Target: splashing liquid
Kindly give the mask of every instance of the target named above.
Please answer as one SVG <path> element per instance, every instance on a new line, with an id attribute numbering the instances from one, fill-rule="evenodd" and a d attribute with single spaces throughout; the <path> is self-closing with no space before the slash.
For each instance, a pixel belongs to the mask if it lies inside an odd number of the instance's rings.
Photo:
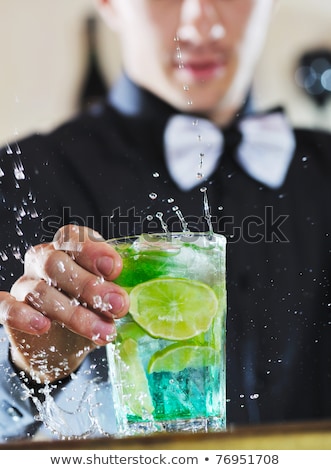
<path id="1" fill-rule="evenodd" d="M 163 214 L 162 212 L 158 212 L 155 214 L 156 218 L 158 218 L 160 220 L 161 226 L 164 232 L 167 234 L 169 233 L 168 225 L 166 223 L 163 218 Z"/>
<path id="2" fill-rule="evenodd" d="M 178 206 L 175 206 L 171 209 L 174 211 L 178 218 L 181 224 L 182 231 L 185 233 L 190 232 L 189 227 L 188 229 L 188 224 L 185 219 L 181 211 Z"/>
<path id="3" fill-rule="evenodd" d="M 207 194 L 207 189 L 206 187 L 202 187 L 200 190 L 203 194 L 203 205 L 204 217 L 207 222 L 209 234 L 212 236 L 213 235 L 212 218 L 210 208 L 210 206 Z"/>

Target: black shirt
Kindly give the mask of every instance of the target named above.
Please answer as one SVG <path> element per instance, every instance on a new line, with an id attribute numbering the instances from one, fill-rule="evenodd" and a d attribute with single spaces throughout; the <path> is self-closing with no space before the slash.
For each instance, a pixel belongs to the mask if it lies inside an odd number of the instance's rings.
<path id="1" fill-rule="evenodd" d="M 331 416 L 331 314 L 330 277 L 331 219 L 328 206 L 331 199 L 331 137 L 328 133 L 306 130 L 296 130 L 296 151 L 285 182 L 281 188 L 273 190 L 251 179 L 235 162 L 233 155 L 236 138 L 230 138 L 218 168 L 206 184 L 215 231 L 227 235 L 227 278 L 228 300 L 227 331 L 227 408 L 228 422 L 240 423 L 314 419 Z M 51 240 L 56 230 L 64 224 L 72 222 L 91 226 L 106 238 L 134 233 L 160 230 L 159 220 L 148 217 L 162 211 L 171 230 L 180 230 L 180 224 L 172 209 L 176 204 L 194 230 L 206 230 L 202 206 L 202 195 L 198 187 L 183 193 L 170 178 L 164 161 L 163 132 L 168 118 L 177 111 L 147 92 L 136 87 L 124 77 L 111 92 L 110 102 L 100 104 L 49 134 L 32 136 L 2 150 L 0 167 L 1 227 L 0 255 L 1 263 L 1 290 L 7 290 L 23 270 L 22 259 L 27 246 Z M 230 126 L 229 135 L 236 136 L 236 130 Z"/>

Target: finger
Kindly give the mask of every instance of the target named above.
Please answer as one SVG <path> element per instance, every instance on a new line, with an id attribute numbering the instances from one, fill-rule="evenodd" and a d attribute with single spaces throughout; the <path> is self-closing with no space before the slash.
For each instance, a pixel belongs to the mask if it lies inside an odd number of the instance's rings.
<path id="1" fill-rule="evenodd" d="M 16 300 L 13 296 L 6 292 L 0 292 L 0 323 L 7 327 L 22 331 L 22 332 L 35 335 L 40 335 L 46 333 L 49 329 L 51 325 L 51 320 L 47 318 L 41 313 L 26 303 Z"/>
<path id="2" fill-rule="evenodd" d="M 113 247 L 107 244 L 100 234 L 87 227 L 81 227 L 73 225 L 68 225 L 60 229 L 56 234 L 54 238 L 53 243 L 55 249 L 65 251 L 72 256 L 78 264 L 87 270 L 95 274 L 103 277 L 107 280 L 113 280 L 118 277 L 122 269 L 122 260 L 120 256 Z"/>
<path id="3" fill-rule="evenodd" d="M 115 324 L 113 319 L 97 314 L 78 303 L 75 299 L 71 299 L 54 287 L 41 280 L 37 281 L 25 281 L 24 288 L 27 292 L 25 301 L 49 318 L 57 322 L 73 332 L 91 340 L 95 343 L 101 345 L 108 343 L 114 339 L 116 332 Z"/>
<path id="4" fill-rule="evenodd" d="M 24 279 L 43 279 L 49 282 L 48 284 L 61 290 L 70 297 L 77 298 L 81 304 L 85 303 L 90 309 L 112 317 L 120 317 L 127 313 L 129 306 L 129 300 L 128 295 L 124 289 L 113 283 L 105 280 L 89 272 L 76 263 L 68 254 L 62 251 L 55 250 L 51 245 L 47 246 L 38 246 L 28 252 L 25 259 L 26 267 L 26 275 L 17 286 L 21 286 Z M 24 296 L 28 293 L 24 289 Z M 22 294 L 15 294 L 21 298 Z"/>

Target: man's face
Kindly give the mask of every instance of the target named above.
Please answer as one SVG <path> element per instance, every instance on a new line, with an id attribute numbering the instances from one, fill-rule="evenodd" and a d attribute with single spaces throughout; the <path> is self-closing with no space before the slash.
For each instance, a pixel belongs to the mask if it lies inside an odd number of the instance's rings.
<path id="1" fill-rule="evenodd" d="M 113 24 L 118 32 L 121 40 L 124 67 L 131 79 L 180 110 L 208 116 L 221 124 L 229 121 L 245 99 L 268 26 L 274 0 L 108 0 L 112 7 Z"/>

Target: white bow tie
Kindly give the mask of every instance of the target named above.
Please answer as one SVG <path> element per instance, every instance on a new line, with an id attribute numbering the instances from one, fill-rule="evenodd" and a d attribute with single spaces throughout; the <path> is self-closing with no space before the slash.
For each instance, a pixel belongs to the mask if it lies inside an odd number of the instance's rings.
<path id="1" fill-rule="evenodd" d="M 216 169 L 222 154 L 224 145 L 224 137 L 221 131 L 211 122 L 206 119 L 185 115 L 173 115 L 166 126 L 164 138 L 166 163 L 171 177 L 182 190 L 187 191 L 200 184 L 203 180 L 207 180 Z M 274 189 L 279 188 L 285 180 L 289 166 L 292 160 L 295 147 L 295 139 L 294 134 L 285 116 L 280 110 L 269 114 L 244 116 L 238 124 L 238 128 L 242 135 L 242 139 L 236 151 L 236 161 L 252 178 Z"/>

